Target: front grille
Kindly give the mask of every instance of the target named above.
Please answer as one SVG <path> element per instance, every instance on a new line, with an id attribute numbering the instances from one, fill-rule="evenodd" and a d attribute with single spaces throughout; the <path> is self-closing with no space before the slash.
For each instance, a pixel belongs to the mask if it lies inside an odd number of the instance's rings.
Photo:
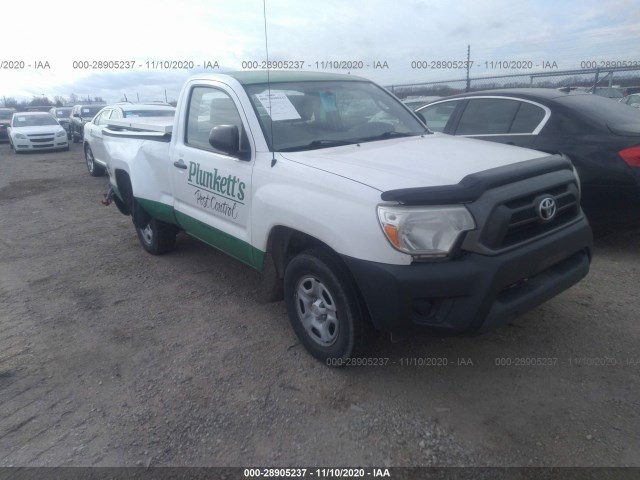
<path id="1" fill-rule="evenodd" d="M 34 150 L 35 149 L 38 148 L 50 148 L 54 146 L 53 144 L 39 144 L 37 145 L 33 145 Z"/>
<path id="2" fill-rule="evenodd" d="M 46 138 L 30 138 L 30 141 L 33 143 L 52 142 L 54 139 L 54 137 L 48 137 Z"/>
<path id="3" fill-rule="evenodd" d="M 568 182 L 559 186 L 531 192 L 519 197 L 508 200 L 497 206 L 489 217 L 489 223 L 490 227 L 483 236 L 483 244 L 492 249 L 499 249 L 509 247 L 516 244 L 521 243 L 555 229 L 573 220 L 578 216 L 580 211 L 578 190 L 576 184 L 572 182 Z M 538 214 L 538 207 L 541 200 L 546 197 L 551 197 L 555 199 L 557 211 L 551 221 L 543 221 Z"/>

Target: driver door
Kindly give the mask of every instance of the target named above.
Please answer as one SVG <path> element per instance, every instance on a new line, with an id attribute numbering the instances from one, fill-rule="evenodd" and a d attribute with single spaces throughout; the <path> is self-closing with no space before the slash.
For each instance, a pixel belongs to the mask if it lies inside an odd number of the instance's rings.
<path id="1" fill-rule="evenodd" d="M 253 250 L 251 246 L 251 182 L 253 163 L 250 152 L 254 150 L 245 132 L 246 119 L 237 107 L 235 94 L 223 88 L 210 85 L 193 85 L 191 89 L 182 138 L 178 139 L 172 155 L 170 169 L 174 195 L 174 206 L 178 222 L 191 235 L 254 267 Z M 216 150 L 209 143 L 209 135 L 213 127 L 220 125 L 237 125 L 241 135 L 241 151 L 250 153 L 241 159 Z"/>

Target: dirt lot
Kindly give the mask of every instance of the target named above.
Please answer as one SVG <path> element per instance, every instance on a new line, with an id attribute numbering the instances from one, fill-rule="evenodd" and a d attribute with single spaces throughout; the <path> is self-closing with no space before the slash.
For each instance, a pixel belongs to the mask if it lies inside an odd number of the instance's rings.
<path id="1" fill-rule="evenodd" d="M 15 155 L 2 143 L 0 151 L 0 466 L 48 465 L 347 466 L 489 465 L 494 466 L 640 466 L 640 295 L 640 225 L 598 224 L 593 270 L 585 281 L 505 328 L 476 338 L 419 336 L 397 344 L 381 338 L 371 346 L 372 356 L 389 358 L 387 367 L 329 369 L 307 355 L 289 327 L 283 303 L 257 304 L 259 274 L 191 238 L 182 237 L 175 252 L 157 258 L 142 251 L 129 218 L 99 203 L 108 180 L 88 176 L 79 144 L 68 152 Z M 425 357 L 446 359 L 447 366 L 425 366 Z M 532 359 L 548 359 L 549 366 L 519 365 Z"/>

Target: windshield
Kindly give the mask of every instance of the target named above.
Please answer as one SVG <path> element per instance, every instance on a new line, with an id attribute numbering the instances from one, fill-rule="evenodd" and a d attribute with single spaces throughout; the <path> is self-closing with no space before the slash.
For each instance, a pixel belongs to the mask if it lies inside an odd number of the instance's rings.
<path id="1" fill-rule="evenodd" d="M 65 118 L 69 117 L 72 109 L 70 108 L 59 108 L 55 110 L 55 114 L 57 118 Z"/>
<path id="2" fill-rule="evenodd" d="M 124 111 L 124 118 L 137 117 L 173 117 L 175 114 L 175 110 L 133 110 L 129 111 Z"/>
<path id="3" fill-rule="evenodd" d="M 258 115 L 262 129 L 271 149 L 275 151 L 299 151 L 372 141 L 399 136 L 412 136 L 428 133 L 427 129 L 397 100 L 381 88 L 372 83 L 364 81 L 308 81 L 274 83 L 268 88 L 267 84 L 249 85 L 245 87 L 254 108 Z"/>
<path id="4" fill-rule="evenodd" d="M 81 110 L 81 116 L 84 117 L 93 116 L 97 113 L 103 108 L 104 108 L 104 105 L 100 105 L 98 106 L 90 106 L 82 107 Z"/>
<path id="5" fill-rule="evenodd" d="M 14 112 L 12 111 L 0 111 L 0 120 L 10 120 Z"/>
<path id="6" fill-rule="evenodd" d="M 47 113 L 42 115 L 15 115 L 13 119 L 13 127 L 24 127 L 37 126 L 58 125 L 57 120 Z"/>

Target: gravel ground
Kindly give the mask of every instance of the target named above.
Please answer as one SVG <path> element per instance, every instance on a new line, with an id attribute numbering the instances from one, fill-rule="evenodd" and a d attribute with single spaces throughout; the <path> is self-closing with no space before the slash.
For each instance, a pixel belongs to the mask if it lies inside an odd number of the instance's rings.
<path id="1" fill-rule="evenodd" d="M 80 145 L 74 144 L 69 152 L 16 155 L 3 143 L 0 152 L 0 412 L 0 466 L 574 466 L 640 466 L 640 357 L 639 344 L 640 224 L 636 221 L 596 221 L 596 248 L 591 273 L 583 282 L 505 328 L 474 338 L 422 334 L 395 344 L 382 337 L 371 342 L 370 355 L 386 359 L 387 366 L 329 369 L 306 354 L 289 327 L 283 303 L 258 304 L 259 273 L 183 234 L 174 252 L 157 258 L 142 251 L 129 218 L 99 204 L 108 180 L 87 175 Z M 530 359 L 548 359 L 549 366 L 515 365 Z M 425 366 L 434 357 L 447 365 Z"/>

